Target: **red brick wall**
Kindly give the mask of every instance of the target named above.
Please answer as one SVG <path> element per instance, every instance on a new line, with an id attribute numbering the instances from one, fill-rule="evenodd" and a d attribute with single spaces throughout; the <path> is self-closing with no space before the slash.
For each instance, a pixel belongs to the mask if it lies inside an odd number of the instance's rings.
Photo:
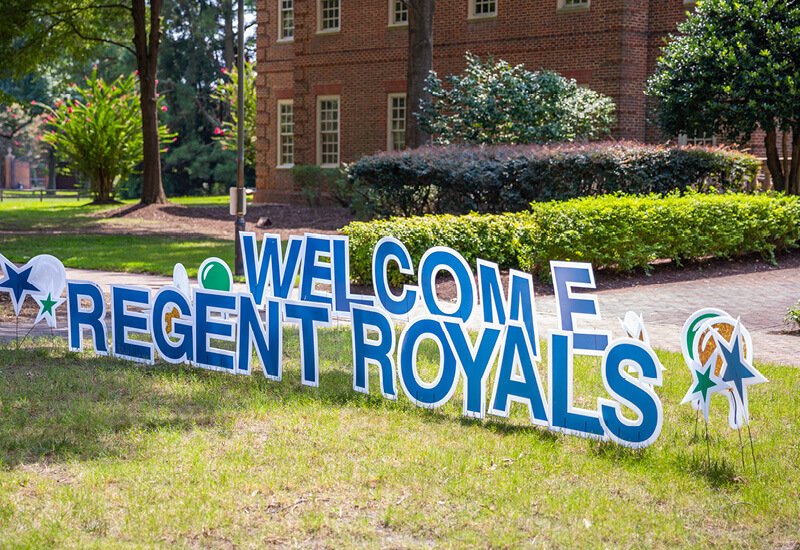
<path id="1" fill-rule="evenodd" d="M 340 158 L 343 163 L 386 148 L 387 93 L 403 92 L 406 69 L 407 27 L 389 28 L 389 0 L 341 0 L 341 32 L 319 36 L 316 32 L 316 0 L 295 0 L 295 39 L 289 43 L 278 43 L 278 0 L 257 0 L 258 109 L 257 202 L 298 202 L 287 170 L 275 169 L 277 158 L 277 102 L 279 98 L 294 97 L 295 164 L 316 164 L 316 95 L 340 88 Z M 646 99 L 643 93 L 646 77 L 652 72 L 664 37 L 675 29 L 675 23 L 684 17 L 683 0 L 592 0 L 589 10 L 557 11 L 558 0 L 498 0 L 498 16 L 490 20 L 467 20 L 468 0 L 437 0 L 434 30 L 434 69 L 441 76 L 463 71 L 466 50 L 483 57 L 490 54 L 514 64 L 524 63 L 529 70 L 552 69 L 609 96 L 616 101 L 618 121 L 614 129 L 615 137 L 642 140 L 656 138 L 656 132 L 646 126 Z"/>
<path id="2" fill-rule="evenodd" d="M 686 9 L 691 10 L 692 6 L 685 6 L 682 1 L 668 0 L 650 0 L 650 7 L 647 70 L 647 75 L 652 75 L 655 71 L 658 59 L 661 55 L 661 49 L 667 41 L 669 35 L 677 32 L 677 24 L 685 20 L 686 16 Z M 649 122 L 646 126 L 646 142 L 662 142 L 674 136 L 664 136 L 654 124 L 656 102 L 647 97 L 646 102 L 646 118 Z"/>

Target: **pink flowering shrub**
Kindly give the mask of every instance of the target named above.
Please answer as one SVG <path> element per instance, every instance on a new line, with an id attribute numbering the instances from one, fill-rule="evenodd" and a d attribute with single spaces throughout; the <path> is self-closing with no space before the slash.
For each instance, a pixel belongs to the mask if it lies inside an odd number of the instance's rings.
<path id="1" fill-rule="evenodd" d="M 113 200 L 116 186 L 133 171 L 143 158 L 142 124 L 137 82 L 134 75 L 126 77 L 121 76 L 109 83 L 98 77 L 95 69 L 90 77 L 85 78 L 85 88 L 71 87 L 80 96 L 56 101 L 53 107 L 47 107 L 50 116 L 46 118 L 52 131 L 43 134 L 42 140 L 52 144 L 61 158 L 67 162 L 72 172 L 79 172 L 90 179 L 92 191 L 97 202 L 107 202 Z M 159 135 L 162 142 L 173 139 L 176 134 L 170 134 L 166 126 L 160 124 Z"/>
<path id="2" fill-rule="evenodd" d="M 223 150 L 231 149 L 237 150 L 237 108 L 238 72 L 236 68 L 231 71 L 222 71 L 226 78 L 219 81 L 212 97 L 225 105 L 229 105 L 230 119 L 222 121 L 220 127 L 215 128 L 213 138 L 221 145 Z M 249 166 L 255 166 L 255 121 L 256 113 L 255 72 L 251 63 L 245 63 L 244 107 L 245 155 L 245 164 Z"/>

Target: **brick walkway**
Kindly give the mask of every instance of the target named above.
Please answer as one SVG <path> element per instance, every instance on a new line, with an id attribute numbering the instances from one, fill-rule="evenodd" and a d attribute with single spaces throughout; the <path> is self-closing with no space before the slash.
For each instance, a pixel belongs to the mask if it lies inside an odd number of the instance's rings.
<path id="1" fill-rule="evenodd" d="M 615 336 L 622 336 L 617 317 L 622 318 L 629 309 L 642 315 L 653 347 L 673 351 L 680 351 L 680 334 L 685 320 L 698 309 L 709 307 L 721 308 L 734 318 L 740 317 L 753 338 L 753 344 L 756 360 L 800 366 L 800 336 L 785 335 L 786 327 L 783 323 L 787 308 L 797 303 L 800 298 L 800 268 L 793 268 L 691 281 L 640 286 L 597 292 L 602 320 L 596 328 L 610 328 Z M 556 314 L 554 297 L 536 297 L 541 329 L 556 327 Z"/>
<path id="2" fill-rule="evenodd" d="M 630 310 L 643 316 L 653 347 L 680 352 L 680 334 L 684 321 L 695 311 L 704 307 L 716 307 L 726 311 L 735 318 L 739 316 L 753 338 L 755 356 L 758 361 L 800 366 L 800 336 L 786 335 L 783 320 L 787 308 L 796 303 L 800 297 L 800 268 L 793 268 L 691 281 L 638 286 L 597 292 L 602 319 L 599 323 L 585 324 L 580 327 L 610 329 L 615 337 L 623 336 L 617 317 L 621 318 Z M 67 269 L 68 278 L 97 282 L 106 292 L 110 284 L 124 284 L 148 286 L 155 289 L 172 282 L 171 278 L 159 276 Z M 536 301 L 540 334 L 545 337 L 548 330 L 556 327 L 555 299 L 551 296 L 537 296 Z M 0 339 L 6 340 L 15 338 L 16 326 L 8 324 L 0 327 Z M 59 312 L 59 328 L 54 333 L 66 338 L 65 313 Z M 30 333 L 34 335 L 50 335 L 51 331 L 43 322 Z M 24 334 L 30 327 L 30 319 L 20 324 L 20 333 Z"/>

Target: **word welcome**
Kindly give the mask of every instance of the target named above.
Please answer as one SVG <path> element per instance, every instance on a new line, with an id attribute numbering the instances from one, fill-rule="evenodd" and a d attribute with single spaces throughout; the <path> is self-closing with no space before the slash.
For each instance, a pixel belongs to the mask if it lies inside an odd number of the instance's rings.
<path id="1" fill-rule="evenodd" d="M 591 263 L 550 262 L 560 327 L 548 335 L 548 375 L 546 393 L 536 365 L 541 360 L 532 275 L 511 269 L 505 293 L 497 263 L 479 259 L 474 272 L 461 255 L 447 247 L 433 247 L 423 255 L 416 270 L 405 244 L 392 237 L 382 238 L 374 248 L 372 266 L 374 296 L 352 295 L 350 286 L 348 237 L 310 234 L 290 238 L 284 251 L 279 235 L 264 235 L 259 250 L 255 234 L 243 232 L 241 238 L 247 292 L 166 286 L 153 293 L 147 287 L 111 285 L 111 344 L 107 332 L 105 297 L 101 288 L 90 281 L 67 280 L 68 336 L 70 351 L 83 351 L 83 338 L 88 331 L 95 353 L 153 364 L 156 354 L 169 363 L 187 363 L 201 368 L 243 375 L 252 373 L 253 350 L 267 379 L 281 381 L 284 324 L 299 326 L 302 384 L 319 387 L 318 329 L 332 326 L 333 318 L 346 319 L 351 324 L 353 390 L 370 394 L 370 367 L 378 370 L 380 391 L 386 399 L 397 400 L 400 390 L 416 405 L 433 409 L 448 403 L 462 380 L 464 416 L 482 419 L 488 414 L 508 418 L 512 401 L 527 407 L 531 423 L 561 433 L 612 441 L 635 449 L 651 445 L 661 433 L 664 411 L 654 388 L 662 384 L 662 366 L 651 348 L 639 339 L 625 338 L 611 341 L 610 332 L 578 329 L 578 320 L 600 318 L 596 296 L 574 290 L 596 288 Z M 577 408 L 573 402 L 573 355 L 601 356 L 601 377 L 610 398 L 598 397 L 596 409 Z M 439 369 L 434 381 L 423 381 L 417 370 L 418 347 L 428 339 L 439 349 Z M 442 272 L 450 273 L 458 290 L 454 304 L 441 301 L 436 292 L 436 276 Z M 387 273 L 390 267 L 417 278 L 417 284 L 405 284 L 397 295 L 389 286 Z M 487 410 L 488 377 L 496 363 L 496 367 Z M 623 415 L 622 406 L 633 412 L 634 421 Z M 477 326 L 478 334 L 474 341 L 468 328 Z M 398 339 L 394 323 L 403 323 Z M 225 350 L 218 342 L 234 344 Z"/>

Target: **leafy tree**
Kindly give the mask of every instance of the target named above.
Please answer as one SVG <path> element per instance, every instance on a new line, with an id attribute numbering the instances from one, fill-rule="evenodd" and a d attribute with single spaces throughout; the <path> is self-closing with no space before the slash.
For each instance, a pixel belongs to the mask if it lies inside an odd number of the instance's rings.
<path id="1" fill-rule="evenodd" d="M 49 114 L 47 118 L 51 129 L 43 135 L 43 139 L 54 146 L 59 156 L 68 162 L 71 170 L 79 172 L 90 179 L 92 191 L 96 201 L 102 203 L 111 201 L 114 196 L 115 184 L 130 173 L 143 157 L 143 136 L 140 103 L 134 75 L 125 78 L 121 75 L 111 83 L 106 83 L 95 71 L 86 80 L 85 89 L 74 85 L 75 96 L 56 102 L 55 107 L 47 107 Z M 164 140 L 175 137 L 169 134 L 165 126 L 158 127 L 159 137 Z"/>
<path id="2" fill-rule="evenodd" d="M 734 143 L 748 142 L 758 126 L 766 132 L 765 143 L 768 166 L 776 189 L 796 193 L 800 192 L 800 5 L 797 0 L 704 0 L 678 29 L 680 34 L 672 37 L 659 60 L 656 73 L 649 81 L 648 93 L 659 100 L 658 123 L 666 134 L 717 134 Z M 787 163 L 788 154 L 785 133 L 783 145 L 785 163 L 779 162 L 777 136 L 779 132 L 792 132 L 791 163 Z"/>
<path id="3" fill-rule="evenodd" d="M 120 45 L 129 32 L 130 21 L 118 4 L 98 2 L 87 0 L 1 0 L 0 7 L 0 56 L 4 63 L 0 64 L 0 78 L 7 81 L 26 79 L 30 73 L 50 72 L 55 76 L 71 67 L 93 60 L 104 44 Z"/>
<path id="4" fill-rule="evenodd" d="M 3 69 L 7 73 L 18 76 L 72 52 L 85 58 L 88 53 L 80 52 L 80 46 L 86 42 L 98 45 L 114 45 L 131 53 L 135 58 L 139 84 L 143 152 L 142 203 L 163 203 L 167 200 L 162 186 L 156 85 L 158 68 L 158 55 L 161 42 L 163 0 L 129 0 L 119 0 L 107 3 L 90 0 L 4 0 L 0 6 L 0 18 L 4 23 L 0 39 L 0 57 L 9 64 Z M 132 36 L 132 45 L 124 38 Z"/>
<path id="5" fill-rule="evenodd" d="M 230 71 L 222 70 L 228 75 L 227 79 L 221 80 L 212 96 L 224 105 L 230 105 L 230 119 L 223 122 L 221 127 L 215 127 L 214 139 L 221 144 L 223 150 L 236 150 L 238 142 L 238 71 L 235 67 Z M 245 164 L 253 168 L 255 164 L 255 147 L 256 135 L 255 131 L 256 113 L 256 103 L 255 72 L 251 63 L 245 62 L 244 103 Z"/>
<path id="6" fill-rule="evenodd" d="M 507 62 L 490 58 L 485 62 L 467 52 L 467 67 L 464 75 L 453 75 L 446 77 L 448 89 L 434 72 L 427 80 L 432 102 L 423 101 L 420 123 L 424 130 L 436 136 L 439 142 L 463 141 L 479 144 L 514 143 L 542 143 L 558 141 L 573 141 L 580 138 L 594 139 L 607 135 L 614 120 L 613 113 L 614 105 L 611 98 L 579 86 L 576 82 L 549 71 L 531 72 L 524 69 L 522 65 L 512 66 Z"/>
<path id="7" fill-rule="evenodd" d="M 38 161 L 48 153 L 41 143 L 40 138 L 42 134 L 43 116 L 26 109 L 21 104 L 14 104 L 8 105 L 0 104 L 0 154 L 5 155 L 9 147 L 16 156 L 28 156 L 31 161 Z"/>
<path id="8" fill-rule="evenodd" d="M 34 173 L 38 170 L 40 162 L 48 160 L 50 184 L 55 185 L 55 161 L 52 148 L 40 140 L 44 121 L 43 106 L 51 101 L 51 79 L 47 76 L 28 74 L 22 78 L 14 80 L 9 79 L 0 81 L 0 154 L 4 155 L 9 147 L 16 156 L 26 156 L 31 163 L 31 168 Z"/>
<path id="9" fill-rule="evenodd" d="M 169 111 L 159 113 L 159 120 L 164 120 L 171 129 L 179 133 L 179 137 L 161 157 L 163 185 L 167 194 L 191 194 L 215 187 L 225 189 L 236 182 L 236 148 L 223 150 L 214 141 L 214 132 L 230 114 L 230 103 L 222 104 L 212 96 L 221 76 L 221 70 L 231 70 L 236 58 L 235 3 L 228 0 L 177 0 L 164 4 L 164 33 L 160 50 L 158 91 Z M 247 33 L 245 45 L 247 58 L 254 58 L 254 37 Z M 246 20 L 253 20 L 254 6 L 251 0 L 245 0 Z M 254 178 L 254 168 L 246 167 L 246 176 L 249 182 Z M 135 179 L 129 187 L 135 189 Z"/>

